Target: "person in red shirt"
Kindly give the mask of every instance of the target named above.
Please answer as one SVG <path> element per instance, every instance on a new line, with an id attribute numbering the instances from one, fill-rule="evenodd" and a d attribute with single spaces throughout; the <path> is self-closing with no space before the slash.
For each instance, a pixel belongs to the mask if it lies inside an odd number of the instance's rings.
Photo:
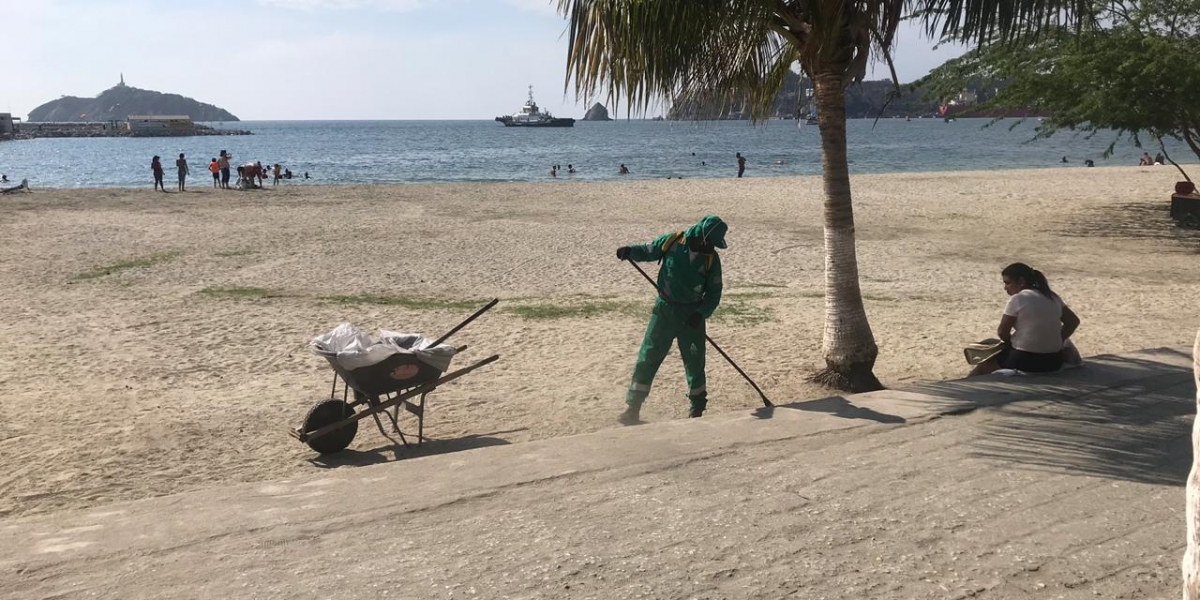
<path id="1" fill-rule="evenodd" d="M 160 157 L 156 155 L 152 159 L 151 168 L 154 178 L 154 188 L 156 192 L 161 188 L 162 192 L 166 192 L 164 180 L 164 170 L 160 161 Z"/>
<path id="2" fill-rule="evenodd" d="M 209 167 L 211 173 L 213 178 L 213 184 L 214 188 L 220 188 L 220 168 L 216 158 L 212 158 Z"/>

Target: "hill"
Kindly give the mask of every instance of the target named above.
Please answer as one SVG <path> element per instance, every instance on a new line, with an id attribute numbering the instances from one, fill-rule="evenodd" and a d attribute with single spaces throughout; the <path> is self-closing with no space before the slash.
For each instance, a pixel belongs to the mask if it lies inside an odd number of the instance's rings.
<path id="1" fill-rule="evenodd" d="M 930 98 L 925 98 L 920 91 L 907 84 L 901 86 L 902 94 L 888 102 L 888 97 L 896 87 L 890 80 L 875 80 L 853 85 L 846 90 L 846 110 L 848 118 L 866 118 L 902 116 L 934 115 L 938 113 L 939 102 Z M 768 118 L 776 119 L 810 115 L 813 111 L 808 94 L 812 90 L 811 82 L 795 73 L 790 73 L 769 111 Z M 741 102 L 736 102 L 720 111 L 713 107 L 699 107 L 676 101 L 668 114 L 670 120 L 700 119 L 734 120 L 749 119 L 751 110 Z"/>
<path id="2" fill-rule="evenodd" d="M 130 115 L 187 115 L 194 121 L 239 121 L 237 117 L 221 108 L 176 94 L 169 94 L 127 86 L 123 82 L 103 92 L 93 99 L 68 96 L 43 104 L 30 111 L 28 122 L 62 122 L 124 120 Z"/>

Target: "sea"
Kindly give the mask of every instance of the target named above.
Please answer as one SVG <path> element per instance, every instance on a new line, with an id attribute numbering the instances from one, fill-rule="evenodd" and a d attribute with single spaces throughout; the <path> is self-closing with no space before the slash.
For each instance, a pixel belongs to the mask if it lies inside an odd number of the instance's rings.
<path id="1" fill-rule="evenodd" d="M 577 122 L 573 128 L 511 128 L 494 121 L 250 121 L 208 124 L 216 128 L 251 130 L 254 135 L 169 138 L 62 138 L 0 142 L 0 171 L 13 181 L 28 179 L 33 187 L 134 187 L 151 185 L 150 158 L 159 155 L 172 181 L 176 156 L 185 153 L 197 186 L 210 183 L 206 164 L 223 149 L 233 154 L 235 164 L 260 161 L 265 165 L 279 163 L 297 175 L 289 184 L 404 184 L 446 182 L 507 182 L 734 177 L 737 151 L 747 157 L 746 177 L 817 175 L 822 170 L 818 127 L 789 119 L 755 124 L 744 121 L 677 121 L 619 120 L 608 122 Z M 850 120 L 847 124 L 850 174 L 1039 168 L 1082 168 L 1088 158 L 1098 166 L 1137 165 L 1142 152 L 1158 153 L 1156 144 L 1140 149 L 1129 139 L 1118 141 L 1109 157 L 1103 156 L 1115 136 L 1105 132 L 1090 136 L 1065 131 L 1047 139 L 1034 139 L 1037 121 L 915 118 Z M 1181 144 L 1167 144 L 1173 159 L 1195 163 L 1195 157 Z M 559 165 L 558 178 L 550 178 L 551 165 Z M 622 163 L 631 173 L 617 175 Z"/>

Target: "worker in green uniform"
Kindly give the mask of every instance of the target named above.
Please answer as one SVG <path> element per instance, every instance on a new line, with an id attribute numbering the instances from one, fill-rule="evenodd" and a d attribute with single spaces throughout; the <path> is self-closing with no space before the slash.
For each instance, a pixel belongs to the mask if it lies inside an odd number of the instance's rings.
<path id="1" fill-rule="evenodd" d="M 689 389 L 690 417 L 701 417 L 706 408 L 707 398 L 705 375 L 705 320 L 711 316 L 719 304 L 722 292 L 721 262 L 715 248 L 726 248 L 725 235 L 729 227 L 716 215 L 707 215 L 686 231 L 664 234 L 649 244 L 622 247 L 617 250 L 617 259 L 643 262 L 661 261 L 657 282 L 660 293 L 653 309 L 626 397 L 627 409 L 618 417 L 621 423 L 627 425 L 639 423 L 640 408 L 648 395 L 657 370 L 668 353 L 672 342 L 676 341 L 683 359 Z"/>

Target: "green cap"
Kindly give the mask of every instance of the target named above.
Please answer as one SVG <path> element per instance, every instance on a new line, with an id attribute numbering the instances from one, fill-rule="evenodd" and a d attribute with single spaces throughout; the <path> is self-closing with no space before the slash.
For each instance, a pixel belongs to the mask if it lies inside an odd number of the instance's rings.
<path id="1" fill-rule="evenodd" d="M 727 249 L 725 235 L 728 230 L 728 225 L 719 217 L 715 215 L 706 215 L 684 233 L 688 238 L 699 237 L 713 244 L 716 248 Z"/>

